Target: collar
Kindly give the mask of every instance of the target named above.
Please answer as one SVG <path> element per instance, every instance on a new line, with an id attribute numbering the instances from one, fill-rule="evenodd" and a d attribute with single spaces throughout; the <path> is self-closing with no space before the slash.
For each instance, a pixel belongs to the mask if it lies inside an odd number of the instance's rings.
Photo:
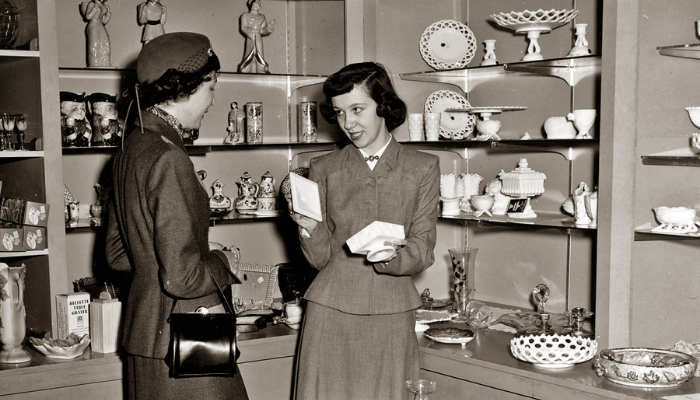
<path id="1" fill-rule="evenodd" d="M 371 170 L 373 170 L 377 163 L 379 159 L 387 148 L 393 137 L 390 132 L 390 134 L 389 141 L 376 153 L 372 156 L 371 156 L 362 149 L 359 149 L 359 150 L 363 157 L 366 161 Z M 374 157 L 373 161 L 366 159 L 369 157 Z"/>
<path id="2" fill-rule="evenodd" d="M 379 177 L 386 177 L 389 173 L 397 168 L 398 158 L 402 145 L 400 145 L 393 136 L 383 150 L 381 158 L 373 170 L 370 169 L 361 152 L 358 148 L 350 144 L 346 148 L 350 147 L 348 153 L 345 163 L 346 169 L 357 179 L 375 174 Z"/>
<path id="3" fill-rule="evenodd" d="M 180 135 L 175 129 L 175 128 L 162 118 L 150 112 L 142 112 L 143 129 L 145 129 L 159 135 L 179 148 L 186 152 L 187 151 Z M 137 117 L 134 122 L 138 127 L 142 124 Z M 136 129 L 131 134 L 142 134 L 140 130 Z"/>

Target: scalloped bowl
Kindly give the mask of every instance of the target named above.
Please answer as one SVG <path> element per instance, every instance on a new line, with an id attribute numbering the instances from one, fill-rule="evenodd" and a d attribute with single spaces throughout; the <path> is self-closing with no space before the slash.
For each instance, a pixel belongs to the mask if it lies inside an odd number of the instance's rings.
<path id="1" fill-rule="evenodd" d="M 520 12 L 512 11 L 508 13 L 491 14 L 491 18 L 500 26 L 513 29 L 517 32 L 535 28 L 541 30 L 550 30 L 554 28 L 567 23 L 574 19 L 579 14 L 578 10 L 544 10 L 540 9 L 536 11 L 527 10 Z"/>
<path id="2" fill-rule="evenodd" d="M 685 110 L 687 111 L 692 122 L 696 127 L 700 128 L 700 107 L 686 107 Z"/>
<path id="3" fill-rule="evenodd" d="M 591 359 L 595 356 L 598 346 L 596 341 L 589 338 L 584 338 L 576 336 L 552 334 L 550 335 L 539 335 L 517 336 L 511 340 L 510 348 L 513 355 L 522 361 L 530 362 L 536 367 L 552 369 L 556 369 L 572 367 L 575 364 L 587 361 Z"/>
<path id="4" fill-rule="evenodd" d="M 68 347 L 54 346 L 47 343 L 40 345 L 35 344 L 31 341 L 28 342 L 36 349 L 47 357 L 49 358 L 64 359 L 72 359 L 81 356 L 91 341 L 86 333 L 82 338 L 79 343 Z"/>
<path id="5" fill-rule="evenodd" d="M 596 357 L 594 361 L 594 366 L 597 376 L 603 376 L 615 383 L 630 386 L 650 388 L 674 387 L 688 381 L 693 377 L 698 365 L 698 360 L 693 356 L 676 351 L 646 348 L 619 348 L 602 350 Z"/>

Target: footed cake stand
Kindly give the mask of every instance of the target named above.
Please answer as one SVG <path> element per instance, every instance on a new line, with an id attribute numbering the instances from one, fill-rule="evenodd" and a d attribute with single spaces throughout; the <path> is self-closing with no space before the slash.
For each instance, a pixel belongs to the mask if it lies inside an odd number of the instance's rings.
<path id="1" fill-rule="evenodd" d="M 524 110 L 528 107 L 518 106 L 490 106 L 488 107 L 468 107 L 464 109 L 448 109 L 447 112 L 467 112 L 480 115 L 482 119 L 477 119 L 476 124 L 476 129 L 478 134 L 473 140 L 485 141 L 488 140 L 502 140 L 497 133 L 500 131 L 501 125 L 501 121 L 491 119 L 492 115 L 498 113 L 509 111 Z"/>

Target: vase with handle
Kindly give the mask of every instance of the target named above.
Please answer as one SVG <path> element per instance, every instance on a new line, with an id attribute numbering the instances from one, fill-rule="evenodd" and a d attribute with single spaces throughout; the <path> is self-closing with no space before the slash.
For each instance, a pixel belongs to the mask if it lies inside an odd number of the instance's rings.
<path id="1" fill-rule="evenodd" d="M 24 295 L 26 267 L 23 263 L 20 267 L 11 267 L 6 264 L 0 264 L 0 343 L 2 343 L 2 348 L 0 351 L 0 363 L 11 363 L 15 364 L 27 362 L 31 360 L 29 353 L 22 348 L 22 343 L 25 337 L 26 331 L 26 310 L 24 304 Z"/>

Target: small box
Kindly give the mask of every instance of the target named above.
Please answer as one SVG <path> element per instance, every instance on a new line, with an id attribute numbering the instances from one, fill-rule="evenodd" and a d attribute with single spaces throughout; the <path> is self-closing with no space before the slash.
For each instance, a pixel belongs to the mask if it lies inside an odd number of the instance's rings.
<path id="1" fill-rule="evenodd" d="M 97 298 L 89 305 L 90 317 L 90 334 L 92 351 L 100 353 L 109 353 L 116 352 L 119 346 L 121 316 L 122 304 L 118 299 L 107 299 Z"/>
<path id="2" fill-rule="evenodd" d="M 21 223 L 24 200 L 20 198 L 8 197 L 2 197 L 2 206 L 0 209 L 0 219 L 4 222 L 17 224 Z"/>
<path id="3" fill-rule="evenodd" d="M 60 294 L 56 296 L 58 335 L 57 339 L 64 339 L 73 332 L 79 336 L 90 334 L 89 311 L 90 297 L 90 293 L 72 293 L 70 294 Z"/>
<path id="4" fill-rule="evenodd" d="M 48 219 L 49 211 L 50 206 L 48 204 L 35 202 L 31 201 L 25 201 L 24 204 L 22 216 L 22 220 L 21 224 L 26 225 L 39 226 L 46 227 L 48 223 Z"/>
<path id="5" fill-rule="evenodd" d="M 13 226 L 10 224 L 6 224 L 0 227 L 0 238 L 2 239 L 2 243 L 0 245 L 0 252 L 16 252 L 25 250 L 23 245 L 24 241 L 24 232 L 22 227 Z"/>
<path id="6" fill-rule="evenodd" d="M 25 251 L 38 250 L 45 250 L 48 246 L 46 232 L 46 228 L 44 227 L 31 226 L 25 225 L 23 228 L 23 245 Z"/>

